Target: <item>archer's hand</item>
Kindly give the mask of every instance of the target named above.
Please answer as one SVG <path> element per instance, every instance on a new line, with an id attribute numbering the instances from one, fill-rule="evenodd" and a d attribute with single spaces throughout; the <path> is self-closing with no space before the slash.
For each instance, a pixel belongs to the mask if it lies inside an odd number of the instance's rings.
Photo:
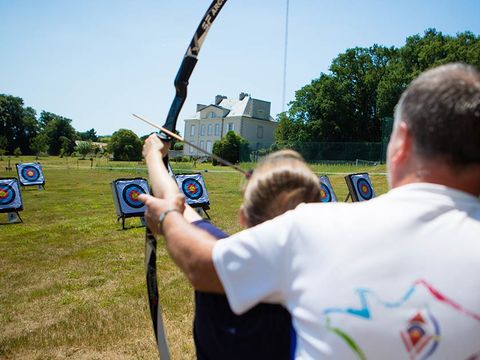
<path id="1" fill-rule="evenodd" d="M 143 152 L 142 153 L 144 158 L 147 159 L 148 156 L 152 154 L 160 152 L 162 155 L 162 159 L 167 154 L 170 147 L 170 142 L 164 142 L 154 133 L 149 136 L 145 141 L 143 148 Z"/>
<path id="2" fill-rule="evenodd" d="M 162 230 L 160 226 L 159 221 L 160 214 L 167 210 L 171 209 L 175 209 L 182 214 L 185 210 L 185 198 L 183 194 L 177 194 L 174 196 L 163 199 L 156 198 L 152 196 L 144 194 L 139 195 L 139 200 L 143 202 L 147 208 L 144 215 L 148 225 L 148 227 L 154 234 L 158 235 L 162 235 Z"/>

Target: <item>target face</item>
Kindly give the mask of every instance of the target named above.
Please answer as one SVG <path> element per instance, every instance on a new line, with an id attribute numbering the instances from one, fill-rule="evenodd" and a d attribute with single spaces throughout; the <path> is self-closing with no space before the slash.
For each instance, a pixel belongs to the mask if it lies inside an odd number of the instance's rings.
<path id="1" fill-rule="evenodd" d="M 323 184 L 321 184 L 321 188 L 320 192 L 321 196 L 321 202 L 331 202 L 331 195 L 330 191 L 327 186 L 326 186 Z"/>
<path id="2" fill-rule="evenodd" d="M 15 190 L 10 185 L 6 184 L 0 184 L 0 205 L 5 206 L 6 206 L 10 204 L 14 201 L 16 197 Z"/>
<path id="3" fill-rule="evenodd" d="M 175 176 L 177 184 L 184 195 L 185 195 L 187 204 L 194 206 L 201 206 L 205 204 L 209 205 L 208 193 L 206 189 L 205 183 L 201 174 L 179 174 Z"/>
<path id="4" fill-rule="evenodd" d="M 356 184 L 357 192 L 362 199 L 367 200 L 371 199 L 373 196 L 373 190 L 370 183 L 366 180 L 362 178 L 358 180 Z"/>
<path id="5" fill-rule="evenodd" d="M 25 166 L 21 171 L 22 177 L 30 182 L 32 182 L 36 181 L 40 177 L 40 173 L 39 172 L 35 167 L 31 166 Z"/>
<path id="6" fill-rule="evenodd" d="M 352 197 L 352 201 L 366 201 L 371 199 L 375 197 L 375 192 L 371 183 L 368 173 L 361 173 L 357 174 L 352 174 L 345 177 L 346 182 L 349 189 L 349 195 Z"/>
<path id="7" fill-rule="evenodd" d="M 147 181 L 142 178 L 134 178 L 132 179 L 117 179 L 111 183 L 114 205 L 118 216 L 143 216 L 145 210 L 145 206 L 139 199 L 140 194 L 149 194 L 149 189 Z"/>
<path id="8" fill-rule="evenodd" d="M 200 198 L 203 194 L 203 190 L 201 184 L 196 179 L 190 178 L 192 179 L 187 179 L 183 181 L 182 186 L 182 190 L 187 197 L 195 200 Z"/>
<path id="9" fill-rule="evenodd" d="M 4 178 L 0 180 L 0 212 L 9 212 L 13 210 L 17 211 L 23 209 L 21 194 L 17 178 Z"/>
<path id="10" fill-rule="evenodd" d="M 22 186 L 40 185 L 44 185 L 45 181 L 40 163 L 27 163 L 23 164 L 16 164 L 20 182 Z"/>
<path id="11" fill-rule="evenodd" d="M 126 186 L 123 190 L 122 195 L 124 202 L 129 206 L 137 209 L 143 207 L 144 205 L 138 198 L 140 194 L 145 194 L 145 192 L 142 187 L 136 184 L 131 184 Z"/>
<path id="12" fill-rule="evenodd" d="M 321 185 L 320 194 L 320 202 L 336 202 L 337 200 L 334 192 L 330 182 L 327 176 L 326 177 L 325 175 L 320 177 L 320 187 Z"/>

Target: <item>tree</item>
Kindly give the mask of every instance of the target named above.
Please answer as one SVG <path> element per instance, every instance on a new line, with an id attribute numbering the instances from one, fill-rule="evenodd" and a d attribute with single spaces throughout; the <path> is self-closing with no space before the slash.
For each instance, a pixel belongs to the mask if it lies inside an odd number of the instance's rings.
<path id="1" fill-rule="evenodd" d="M 74 151 L 76 133 L 71 124 L 72 120 L 55 114 L 43 111 L 40 116 L 39 120 L 43 127 L 43 131 L 47 136 L 49 140 L 49 153 L 52 155 L 59 155 L 68 154 Z"/>
<path id="2" fill-rule="evenodd" d="M 40 133 L 31 140 L 30 148 L 36 156 L 38 156 L 48 151 L 48 140 L 49 142 L 48 136 L 44 133 Z"/>
<path id="3" fill-rule="evenodd" d="M 248 141 L 233 131 L 230 131 L 220 140 L 215 141 L 213 148 L 213 154 L 214 154 L 232 163 L 238 163 L 241 159 L 243 153 L 248 152 Z M 217 161 L 213 158 L 213 165 L 217 165 Z"/>
<path id="4" fill-rule="evenodd" d="M 30 151 L 29 145 L 31 140 L 38 132 L 38 124 L 36 120 L 36 115 L 35 110 L 29 107 L 24 108 L 23 99 L 8 95 L 0 94 L 0 136 L 4 136 L 7 140 L 6 151 L 12 154 L 17 146 L 23 153 L 28 154 Z"/>
<path id="5" fill-rule="evenodd" d="M 84 141 L 88 141 L 97 142 L 98 140 L 98 138 L 96 134 L 96 132 L 93 128 L 89 130 L 84 132 L 77 132 L 77 138 L 80 140 Z"/>
<path id="6" fill-rule="evenodd" d="M 434 29 L 427 29 L 423 35 L 414 35 L 407 38 L 404 46 L 398 49 L 376 45 L 366 48 L 355 47 L 340 54 L 332 61 L 329 74 L 321 74 L 318 78 L 295 92 L 295 100 L 291 102 L 288 113 L 281 116 L 276 133 L 276 143 L 282 147 L 292 147 L 300 142 L 380 142 L 382 137 L 382 122 L 384 118 L 393 117 L 394 108 L 401 94 L 410 82 L 422 72 L 429 68 L 450 62 L 461 61 L 480 67 L 480 37 L 470 32 L 460 33 L 453 37 L 444 35 Z"/>
<path id="7" fill-rule="evenodd" d="M 22 151 L 21 151 L 20 147 L 18 147 L 14 149 L 13 154 L 16 157 L 18 157 L 22 155 Z"/>
<path id="8" fill-rule="evenodd" d="M 79 141 L 78 145 L 75 147 L 75 151 L 82 155 L 82 159 L 86 159 L 84 158 L 89 154 L 93 152 L 93 146 L 91 141 Z"/>
<path id="9" fill-rule="evenodd" d="M 142 156 L 142 143 L 139 138 L 135 133 L 130 130 L 124 129 L 120 129 L 112 135 L 110 142 L 108 146 L 108 151 L 113 154 L 114 160 L 141 160 Z"/>
<path id="10" fill-rule="evenodd" d="M 0 137 L 0 159 L 3 160 L 3 154 L 4 156 L 7 152 L 7 146 L 8 142 L 6 136 L 2 135 Z"/>

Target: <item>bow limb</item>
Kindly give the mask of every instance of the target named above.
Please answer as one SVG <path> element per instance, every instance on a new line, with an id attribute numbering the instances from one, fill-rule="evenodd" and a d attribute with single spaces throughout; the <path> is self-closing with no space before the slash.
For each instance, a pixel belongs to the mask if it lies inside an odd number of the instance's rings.
<path id="1" fill-rule="evenodd" d="M 177 120 L 182 107 L 187 97 L 187 92 L 188 82 L 198 60 L 197 57 L 201 47 L 213 22 L 227 0 L 213 0 L 202 19 L 187 49 L 175 79 L 174 84 L 176 91 L 175 96 L 168 113 L 164 127 L 170 131 L 175 133 Z M 156 251 L 157 243 L 155 237 L 147 226 L 145 238 L 145 257 L 146 277 L 150 311 L 156 340 L 161 360 L 169 360 L 170 356 L 167 343 L 164 329 L 158 290 L 156 271 Z M 173 172 L 166 156 L 163 160 L 169 172 L 173 177 Z M 162 140 L 167 141 L 172 139 L 162 131 L 158 135 Z"/>

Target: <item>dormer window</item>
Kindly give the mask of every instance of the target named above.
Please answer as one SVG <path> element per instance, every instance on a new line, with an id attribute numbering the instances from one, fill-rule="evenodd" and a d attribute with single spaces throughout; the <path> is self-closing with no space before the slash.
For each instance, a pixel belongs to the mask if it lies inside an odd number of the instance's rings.
<path id="1" fill-rule="evenodd" d="M 216 113 L 212 111 L 213 112 L 208 113 L 207 118 L 216 118 L 217 116 L 217 114 Z"/>

